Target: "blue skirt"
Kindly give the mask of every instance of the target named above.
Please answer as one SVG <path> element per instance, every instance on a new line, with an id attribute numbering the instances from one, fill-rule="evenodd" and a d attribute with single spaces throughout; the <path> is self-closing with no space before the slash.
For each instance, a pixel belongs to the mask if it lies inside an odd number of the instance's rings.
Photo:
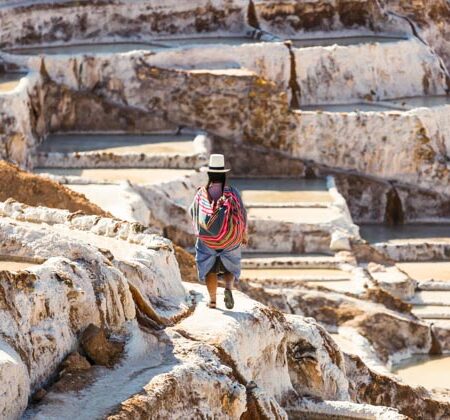
<path id="1" fill-rule="evenodd" d="M 204 283 L 206 276 L 215 265 L 217 257 L 219 257 L 225 269 L 234 275 L 235 281 L 239 281 L 241 270 L 241 247 L 239 246 L 230 250 L 216 250 L 208 247 L 199 239 L 197 239 L 195 247 L 196 251 L 196 261 L 199 280 Z"/>

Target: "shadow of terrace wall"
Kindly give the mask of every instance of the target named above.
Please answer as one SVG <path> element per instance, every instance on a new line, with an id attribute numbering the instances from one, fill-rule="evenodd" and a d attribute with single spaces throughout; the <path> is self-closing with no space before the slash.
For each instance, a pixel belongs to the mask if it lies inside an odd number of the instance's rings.
<path id="1" fill-rule="evenodd" d="M 256 145 L 232 141 L 223 138 L 215 137 L 212 142 L 212 153 L 217 153 L 224 154 L 229 162 L 232 172 L 234 176 L 267 176 L 282 177 L 286 176 L 295 177 L 307 177 L 311 172 L 306 163 L 299 159 L 292 159 L 279 152 Z"/>
<path id="2" fill-rule="evenodd" d="M 142 110 L 119 105 L 104 99 L 88 91 L 75 91 L 49 80 L 44 84 L 45 96 L 44 113 L 46 132 L 114 132 L 141 133 L 159 131 L 174 130 L 178 127 L 170 123 L 161 115 L 150 114 Z"/>

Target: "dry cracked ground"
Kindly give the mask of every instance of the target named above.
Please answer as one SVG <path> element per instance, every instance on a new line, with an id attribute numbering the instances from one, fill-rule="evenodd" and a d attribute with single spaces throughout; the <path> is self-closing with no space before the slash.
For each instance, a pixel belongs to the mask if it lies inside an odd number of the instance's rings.
<path id="1" fill-rule="evenodd" d="M 450 418 L 450 193 L 450 3 L 445 0 L 290 0 L 94 1 L 0 0 L 0 343 L 0 419 L 52 419 L 445 419 Z M 250 239 L 242 258 L 242 278 L 235 293 L 236 307 L 229 312 L 222 303 L 223 288 L 219 288 L 219 309 L 208 309 L 206 288 L 198 283 L 193 254 L 194 235 L 187 209 L 198 186 L 205 182 L 203 168 L 210 153 L 224 153 L 232 169 L 231 182 L 241 191 L 248 211 Z"/>

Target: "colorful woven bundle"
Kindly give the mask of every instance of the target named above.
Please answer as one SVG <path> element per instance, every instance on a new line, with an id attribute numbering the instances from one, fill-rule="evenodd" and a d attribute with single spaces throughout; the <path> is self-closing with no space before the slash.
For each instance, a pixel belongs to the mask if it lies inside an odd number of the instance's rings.
<path id="1" fill-rule="evenodd" d="M 209 202 L 208 193 L 205 187 L 199 188 L 190 209 L 196 235 L 201 241 L 209 247 L 215 249 L 231 249 L 241 244 L 246 230 L 246 212 L 239 194 L 233 187 L 227 186 L 224 189 L 223 196 L 216 202 Z"/>

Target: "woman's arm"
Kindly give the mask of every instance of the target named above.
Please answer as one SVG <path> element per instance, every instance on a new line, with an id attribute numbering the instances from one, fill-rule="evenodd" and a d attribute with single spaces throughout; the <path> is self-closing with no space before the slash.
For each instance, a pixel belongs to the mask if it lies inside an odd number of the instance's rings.
<path id="1" fill-rule="evenodd" d="M 245 225 L 247 228 L 247 212 L 244 204 L 240 193 L 237 189 L 233 187 L 235 193 L 239 201 L 240 206 Z"/>
<path id="2" fill-rule="evenodd" d="M 239 201 L 240 206 L 242 214 L 242 217 L 244 221 L 245 227 L 245 231 L 244 236 L 242 242 L 243 245 L 246 245 L 248 242 L 248 227 L 247 212 L 240 193 L 236 188 L 233 188 L 236 195 Z"/>
<path id="3" fill-rule="evenodd" d="M 197 197 L 199 193 L 198 189 L 189 208 L 189 213 L 192 219 L 195 221 L 198 204 L 197 203 Z"/>

